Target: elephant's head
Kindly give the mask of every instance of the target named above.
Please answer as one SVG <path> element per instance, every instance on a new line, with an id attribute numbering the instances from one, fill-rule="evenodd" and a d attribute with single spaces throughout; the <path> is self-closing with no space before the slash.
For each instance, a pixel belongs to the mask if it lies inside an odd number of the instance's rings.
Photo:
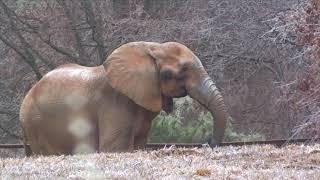
<path id="1" fill-rule="evenodd" d="M 221 95 L 213 81 L 208 75 L 197 56 L 189 49 L 184 45 L 174 42 L 167 42 L 162 44 L 150 42 L 133 42 L 121 46 L 115 50 L 107 59 L 103 65 L 106 71 L 108 81 L 113 88 L 126 95 L 137 104 L 153 112 L 158 112 L 162 109 L 170 111 L 172 104 L 172 98 L 181 97 L 189 95 L 207 108 L 211 112 L 214 117 L 215 123 L 213 135 L 211 142 L 215 145 L 221 142 L 223 138 L 228 116 L 225 104 Z"/>

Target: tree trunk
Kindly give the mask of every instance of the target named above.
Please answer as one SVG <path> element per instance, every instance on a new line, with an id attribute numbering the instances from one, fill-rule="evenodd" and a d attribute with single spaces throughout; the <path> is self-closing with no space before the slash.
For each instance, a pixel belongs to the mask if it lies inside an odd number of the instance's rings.
<path id="1" fill-rule="evenodd" d="M 314 7 L 316 10 L 316 11 L 320 11 L 320 0 L 312 0 L 312 3 Z"/>

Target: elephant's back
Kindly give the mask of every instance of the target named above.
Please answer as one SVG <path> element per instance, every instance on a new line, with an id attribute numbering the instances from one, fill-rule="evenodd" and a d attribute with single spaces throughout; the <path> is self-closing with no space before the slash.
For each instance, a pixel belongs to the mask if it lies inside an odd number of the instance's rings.
<path id="1" fill-rule="evenodd" d="M 98 82 L 100 78 L 101 69 L 95 68 L 86 67 L 78 65 L 69 64 L 67 65 L 61 66 L 52 71 L 48 73 L 30 90 L 30 94 L 33 98 L 34 102 L 39 106 L 41 111 L 46 111 L 50 109 L 50 111 L 61 112 L 71 109 L 77 110 L 86 105 L 91 97 L 96 84 L 102 84 Z"/>
<path id="2" fill-rule="evenodd" d="M 49 72 L 38 82 L 31 88 L 25 97 L 22 103 L 20 113 L 22 117 L 20 121 L 24 121 L 25 112 L 33 111 L 30 109 L 36 109 L 42 114 L 52 117 L 62 116 L 68 112 L 72 111 L 77 112 L 84 110 L 92 102 L 91 99 L 97 89 L 97 84 L 101 84 L 100 80 L 103 69 L 86 67 L 78 65 L 72 64 L 67 64 L 59 67 Z M 49 121 L 45 120 L 41 119 L 41 121 Z M 60 118 L 65 119 L 65 116 Z"/>
<path id="3" fill-rule="evenodd" d="M 39 82 L 44 81 L 49 81 L 53 82 L 57 80 L 58 82 L 63 83 L 67 82 L 71 85 L 84 82 L 90 81 L 96 78 L 97 78 L 98 74 L 99 74 L 103 73 L 103 69 L 100 67 L 89 67 L 83 66 L 76 64 L 66 64 L 64 65 L 58 66 L 57 68 L 47 73 Z"/>

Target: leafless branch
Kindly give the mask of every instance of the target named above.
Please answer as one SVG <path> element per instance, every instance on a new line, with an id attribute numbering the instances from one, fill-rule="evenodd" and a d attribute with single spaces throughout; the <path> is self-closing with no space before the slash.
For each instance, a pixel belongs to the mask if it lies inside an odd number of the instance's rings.
<path id="1" fill-rule="evenodd" d="M 101 28 L 103 27 L 102 24 L 102 20 L 101 13 L 94 14 L 93 5 L 94 1 L 86 0 L 81 0 L 81 4 L 82 6 L 85 10 L 86 18 L 87 22 L 90 26 L 92 30 L 92 38 L 95 43 L 96 41 L 98 53 L 98 58 L 100 63 L 103 63 L 105 59 L 105 53 L 104 39 L 102 33 L 103 32 Z"/>
<path id="2" fill-rule="evenodd" d="M 68 27 L 69 29 L 73 34 L 75 38 L 75 45 L 74 45 L 76 50 L 79 55 L 78 58 L 79 56 L 78 60 L 81 62 L 75 61 L 81 64 L 85 63 L 85 62 L 88 58 L 88 56 L 85 50 L 82 45 L 82 41 L 81 36 L 77 28 L 76 29 L 77 24 L 76 22 L 75 15 L 72 13 L 75 11 L 74 6 L 71 6 L 72 10 L 70 10 L 65 0 L 57 0 L 58 4 L 62 7 L 67 18 L 69 23 L 68 22 Z"/>

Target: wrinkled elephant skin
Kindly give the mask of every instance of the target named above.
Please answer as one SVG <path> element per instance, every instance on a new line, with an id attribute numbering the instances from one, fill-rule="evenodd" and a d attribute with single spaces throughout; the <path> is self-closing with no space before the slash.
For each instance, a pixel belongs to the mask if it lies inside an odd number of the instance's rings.
<path id="1" fill-rule="evenodd" d="M 173 108 L 173 98 L 189 95 L 203 105 L 213 114 L 215 123 L 212 139 L 213 144 L 218 144 L 222 141 L 228 115 L 222 96 L 213 82 L 204 69 L 199 59 L 184 45 L 174 42 L 159 43 L 151 42 L 130 42 L 115 49 L 101 66 L 93 67 L 86 67 L 74 64 L 63 65 L 48 73 L 28 92 L 22 103 L 20 111 L 20 121 L 23 128 L 25 144 L 30 144 L 32 154 L 53 155 L 97 152 L 126 151 L 145 147 L 152 120 L 162 109 L 170 113 Z"/>

